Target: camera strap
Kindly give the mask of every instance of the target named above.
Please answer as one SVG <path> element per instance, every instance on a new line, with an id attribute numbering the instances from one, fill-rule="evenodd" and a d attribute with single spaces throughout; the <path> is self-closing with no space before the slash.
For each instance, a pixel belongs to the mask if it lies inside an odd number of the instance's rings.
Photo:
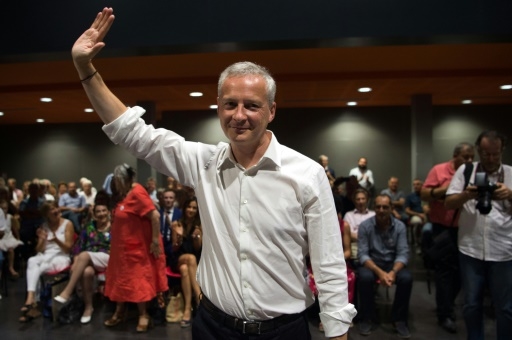
<path id="1" fill-rule="evenodd" d="M 500 170 L 498 174 L 498 178 L 497 182 L 500 183 L 504 183 L 504 171 L 503 166 L 500 165 Z M 477 166 L 476 172 L 485 172 L 485 171 L 479 162 Z"/>

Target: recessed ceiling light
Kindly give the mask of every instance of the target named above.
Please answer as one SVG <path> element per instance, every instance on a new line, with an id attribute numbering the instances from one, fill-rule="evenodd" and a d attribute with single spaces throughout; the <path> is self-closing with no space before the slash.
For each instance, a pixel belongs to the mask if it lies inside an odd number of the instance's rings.
<path id="1" fill-rule="evenodd" d="M 372 88 L 368 87 L 362 87 L 357 90 L 360 92 L 371 92 L 372 90 Z"/>
<path id="2" fill-rule="evenodd" d="M 44 102 L 52 102 L 52 98 L 46 97 L 44 97 L 39 99 L 41 100 L 39 101 Z"/>
<path id="3" fill-rule="evenodd" d="M 217 109 L 218 107 L 219 106 L 215 104 L 213 105 L 208 106 L 211 108 L 209 109 Z"/>
<path id="4" fill-rule="evenodd" d="M 87 108 L 83 110 L 85 111 L 83 112 L 90 113 L 95 111 L 91 108 Z"/>
<path id="5" fill-rule="evenodd" d="M 39 123 L 43 123 L 44 121 L 44 119 L 36 119 L 36 122 Z"/>
<path id="6" fill-rule="evenodd" d="M 191 92 L 189 95 L 192 97 L 199 97 L 203 96 L 203 93 L 201 92 Z"/>
<path id="7" fill-rule="evenodd" d="M 4 116 L 4 112 L 0 112 L 0 116 Z"/>
<path id="8" fill-rule="evenodd" d="M 350 106 L 356 106 L 357 104 L 357 102 L 353 101 L 349 102 L 347 102 L 347 105 Z"/>
<path id="9" fill-rule="evenodd" d="M 508 90 L 512 89 L 512 85 L 511 84 L 508 84 L 500 86 L 500 89 L 504 90 Z"/>
<path id="10" fill-rule="evenodd" d="M 462 104 L 471 104 L 472 102 L 472 100 L 466 99 L 467 100 L 462 100 Z"/>

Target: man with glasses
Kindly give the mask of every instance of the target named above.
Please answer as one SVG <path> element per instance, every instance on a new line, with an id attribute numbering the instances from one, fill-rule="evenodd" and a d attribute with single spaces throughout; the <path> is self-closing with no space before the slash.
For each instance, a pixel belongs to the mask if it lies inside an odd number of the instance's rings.
<path id="1" fill-rule="evenodd" d="M 483 306 L 484 289 L 488 286 L 495 309 L 497 339 L 510 339 L 512 332 L 512 192 L 512 167 L 502 164 L 502 154 L 506 144 L 506 137 L 495 131 L 484 131 L 478 137 L 475 144 L 481 162 L 472 162 L 473 169 L 467 187 L 465 181 L 464 172 L 467 165 L 460 166 L 453 177 L 446 193 L 445 206 L 449 209 L 460 209 L 458 242 L 459 260 L 464 298 L 463 314 L 469 339 L 484 339 Z M 482 208 L 476 204 L 489 200 L 490 211 Z M 478 178 L 485 178 L 483 185 L 478 182 Z"/>
<path id="2" fill-rule="evenodd" d="M 360 334 L 365 335 L 371 334 L 372 324 L 376 317 L 375 313 L 374 288 L 376 282 L 385 287 L 390 287 L 395 283 L 397 287 L 392 309 L 392 320 L 396 329 L 398 336 L 402 338 L 409 338 L 410 334 L 407 323 L 409 304 L 412 288 L 412 275 L 406 267 L 408 262 L 409 250 L 406 232 L 406 225 L 392 215 L 392 204 L 389 195 L 381 194 L 375 198 L 375 216 L 363 221 L 359 227 L 358 234 L 358 256 L 361 266 L 358 270 L 358 276 L 357 283 L 360 303 L 358 309 L 360 318 L 359 327 Z"/>

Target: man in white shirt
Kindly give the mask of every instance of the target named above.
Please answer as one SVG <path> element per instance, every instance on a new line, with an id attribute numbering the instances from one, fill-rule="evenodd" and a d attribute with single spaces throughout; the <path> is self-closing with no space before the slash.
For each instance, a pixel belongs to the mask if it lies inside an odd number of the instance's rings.
<path id="1" fill-rule="evenodd" d="M 460 267 L 464 297 L 463 314 L 469 339 L 484 339 L 483 308 L 484 289 L 488 287 L 495 307 L 497 339 L 509 339 L 512 334 L 512 206 L 512 167 L 502 164 L 501 160 L 507 137 L 494 131 L 485 131 L 480 134 L 475 144 L 481 162 L 468 163 L 474 165 L 469 181 L 470 185 L 466 186 L 464 172 L 468 164 L 460 166 L 453 177 L 446 193 L 445 206 L 449 209 L 460 209 L 458 241 Z M 485 176 L 483 182 L 478 179 Z"/>
<path id="2" fill-rule="evenodd" d="M 350 170 L 349 176 L 356 176 L 357 179 L 360 186 L 366 190 L 371 195 L 373 191 L 374 183 L 373 175 L 372 171 L 368 169 L 367 164 L 367 160 L 365 157 L 361 157 L 358 161 L 358 166 Z"/>
<path id="3" fill-rule="evenodd" d="M 275 83 L 266 69 L 249 62 L 238 63 L 229 67 L 220 76 L 218 90 L 218 114 L 221 126 L 230 143 L 211 145 L 186 141 L 174 132 L 146 125 L 141 117 L 144 111 L 141 107 L 128 108 L 110 92 L 92 63 L 92 59 L 104 46 L 103 39 L 114 20 L 112 8 L 104 8 L 91 26 L 77 41 L 72 50 L 73 60 L 85 90 L 95 110 L 106 125 L 102 128 L 114 142 L 122 145 L 139 158 L 144 159 L 158 171 L 194 189 L 196 194 L 203 226 L 203 248 L 198 270 L 198 280 L 204 293 L 192 329 L 193 339 L 245 339 L 260 333 L 259 339 L 311 339 L 305 309 L 315 301 L 307 283 L 305 258 L 309 253 L 320 298 L 321 318 L 327 336 L 333 339 L 346 339 L 348 329 L 356 311 L 348 301 L 346 269 L 340 238 L 340 231 L 331 191 L 324 169 L 316 162 L 280 144 L 267 126 L 276 116 Z"/>

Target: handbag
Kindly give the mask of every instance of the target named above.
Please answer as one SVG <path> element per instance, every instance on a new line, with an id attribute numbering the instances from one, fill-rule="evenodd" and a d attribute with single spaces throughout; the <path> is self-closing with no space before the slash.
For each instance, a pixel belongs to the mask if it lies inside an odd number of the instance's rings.
<path id="1" fill-rule="evenodd" d="M 63 307 L 59 310 L 57 319 L 59 323 L 64 324 L 71 324 L 78 321 L 81 317 L 83 313 L 85 305 L 81 298 L 77 294 L 73 294 L 69 300 Z"/>
<path id="2" fill-rule="evenodd" d="M 184 304 L 183 297 L 181 293 L 181 292 L 175 296 L 171 296 L 170 300 L 166 308 L 166 321 L 170 323 L 176 323 L 181 321 L 183 316 Z"/>

